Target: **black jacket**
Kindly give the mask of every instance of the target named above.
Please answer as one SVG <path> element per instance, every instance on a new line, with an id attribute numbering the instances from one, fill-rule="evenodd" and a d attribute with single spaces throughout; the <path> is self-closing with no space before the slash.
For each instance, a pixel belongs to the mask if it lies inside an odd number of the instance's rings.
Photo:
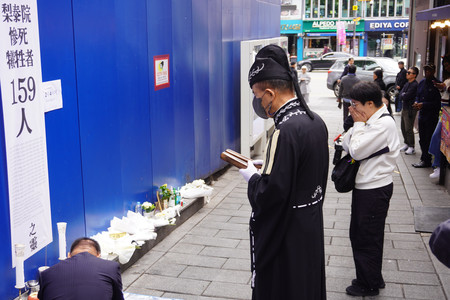
<path id="1" fill-rule="evenodd" d="M 418 82 L 415 80 L 411 82 L 408 82 L 405 84 L 400 92 L 400 99 L 403 103 L 403 107 L 404 109 L 413 110 L 412 105 L 415 101 L 417 94 Z"/>
<path id="2" fill-rule="evenodd" d="M 350 93 L 354 85 L 360 81 L 359 77 L 352 73 L 350 73 L 343 77 L 340 84 L 338 98 L 340 99 L 344 98 L 348 98 L 350 97 Z"/>
<path id="3" fill-rule="evenodd" d="M 408 81 L 406 77 L 407 70 L 404 68 L 400 70 L 396 77 L 396 86 L 400 86 L 400 91 L 403 87 Z"/>
<path id="4" fill-rule="evenodd" d="M 386 91 L 386 86 L 384 82 L 381 78 L 378 78 L 373 81 L 379 86 L 382 91 Z"/>
<path id="5" fill-rule="evenodd" d="M 344 69 L 339 79 L 341 79 L 346 75 L 348 74 L 349 64 L 347 64 L 344 68 Z"/>
<path id="6" fill-rule="evenodd" d="M 426 120 L 431 120 L 435 121 L 439 117 L 439 113 L 441 108 L 441 95 L 438 89 L 434 85 L 433 81 L 437 81 L 436 77 L 429 80 L 423 78 L 418 85 L 417 91 L 416 102 L 423 103 L 423 106 L 419 113 L 419 119 Z"/>
<path id="7" fill-rule="evenodd" d="M 102 300 L 123 300 L 122 285 L 120 269 L 118 262 L 109 261 L 99 258 L 87 252 L 82 252 L 72 257 L 62 261 L 41 273 L 40 280 L 40 289 L 38 295 L 39 300 L 52 300 L 56 299 L 73 300 L 89 299 Z"/>

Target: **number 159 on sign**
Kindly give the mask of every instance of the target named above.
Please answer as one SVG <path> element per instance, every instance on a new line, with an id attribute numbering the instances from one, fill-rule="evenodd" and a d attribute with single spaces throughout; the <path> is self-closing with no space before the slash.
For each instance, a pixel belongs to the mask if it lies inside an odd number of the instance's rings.
<path id="1" fill-rule="evenodd" d="M 30 76 L 31 77 L 25 78 L 17 78 L 11 81 L 12 88 L 13 92 L 13 100 L 12 105 L 19 103 L 24 103 L 28 100 L 33 101 L 36 95 L 36 86 L 34 78 Z"/>

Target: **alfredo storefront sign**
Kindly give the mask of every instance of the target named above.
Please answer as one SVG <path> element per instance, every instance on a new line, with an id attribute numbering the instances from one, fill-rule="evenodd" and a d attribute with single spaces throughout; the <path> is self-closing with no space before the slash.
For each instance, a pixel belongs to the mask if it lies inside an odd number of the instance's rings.
<path id="1" fill-rule="evenodd" d="M 303 32 L 327 32 L 336 31 L 337 29 L 337 23 L 339 20 L 317 20 L 313 21 L 303 21 Z M 365 21 L 361 20 L 357 22 L 356 21 L 356 31 L 364 31 L 364 22 Z M 349 24 L 354 24 L 355 22 L 352 20 L 341 20 L 345 22 L 346 28 L 347 30 Z"/>

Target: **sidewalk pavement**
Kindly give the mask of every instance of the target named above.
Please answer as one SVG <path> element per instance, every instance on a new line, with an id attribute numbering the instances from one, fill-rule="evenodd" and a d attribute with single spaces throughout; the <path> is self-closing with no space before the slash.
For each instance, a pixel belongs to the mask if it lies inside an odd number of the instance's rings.
<path id="1" fill-rule="evenodd" d="M 235 167 L 231 167 L 211 184 L 215 190 L 210 202 L 156 246 L 122 275 L 124 290 L 128 292 L 162 297 L 184 299 L 251 299 L 250 277 L 251 279 L 248 223 L 251 209 L 247 199 L 247 185 Z M 380 290 L 380 296 L 365 298 L 370 299 L 450 299 L 450 270 L 438 261 L 431 252 L 428 245 L 430 234 L 415 233 L 414 224 L 414 206 L 441 206 L 450 207 L 450 196 L 444 187 L 429 179 L 430 169 L 416 169 L 410 165 L 420 159 L 420 148 L 416 134 L 417 154 L 408 156 L 402 153 L 397 160 L 397 166 L 394 176 L 394 191 L 386 223 L 383 268 L 383 275 L 386 282 L 386 288 Z M 359 297 L 352 297 L 345 294 L 345 289 L 355 277 L 355 272 L 349 238 L 349 232 L 351 193 L 340 194 L 335 191 L 333 183 L 329 179 L 324 204 L 325 252 L 327 288 L 328 299 L 363 299 Z M 342 130 L 342 111 L 338 111 L 333 98 L 328 97 L 314 102 L 311 106 L 313 110 L 320 114 L 327 124 L 329 132 L 330 160 L 330 175 L 332 170 L 333 140 Z M 400 118 L 394 117 L 400 129 Z"/>

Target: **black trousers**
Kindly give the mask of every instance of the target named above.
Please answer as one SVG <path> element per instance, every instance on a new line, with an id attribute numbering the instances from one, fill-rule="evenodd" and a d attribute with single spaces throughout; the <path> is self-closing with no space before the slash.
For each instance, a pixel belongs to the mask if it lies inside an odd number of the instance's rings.
<path id="1" fill-rule="evenodd" d="M 426 118 L 420 118 L 420 114 L 418 122 L 419 128 L 419 142 L 421 149 L 422 154 L 421 155 L 421 160 L 428 164 L 431 164 L 432 158 L 431 154 L 429 152 L 429 148 L 431 140 L 433 134 L 439 119 L 439 115 L 438 114 L 434 116 L 430 116 Z"/>
<path id="2" fill-rule="evenodd" d="M 381 273 L 383 253 L 385 220 L 388 212 L 389 204 L 393 191 L 393 183 L 380 188 L 365 190 L 354 189 L 352 193 L 352 199 L 350 231 L 350 237 L 356 271 L 356 278 L 360 284 L 367 288 L 376 289 L 382 284 L 383 278 Z"/>
<path id="3" fill-rule="evenodd" d="M 402 109 L 402 102 L 399 98 L 399 94 L 397 94 L 395 98 L 395 110 L 396 112 L 400 112 Z"/>

